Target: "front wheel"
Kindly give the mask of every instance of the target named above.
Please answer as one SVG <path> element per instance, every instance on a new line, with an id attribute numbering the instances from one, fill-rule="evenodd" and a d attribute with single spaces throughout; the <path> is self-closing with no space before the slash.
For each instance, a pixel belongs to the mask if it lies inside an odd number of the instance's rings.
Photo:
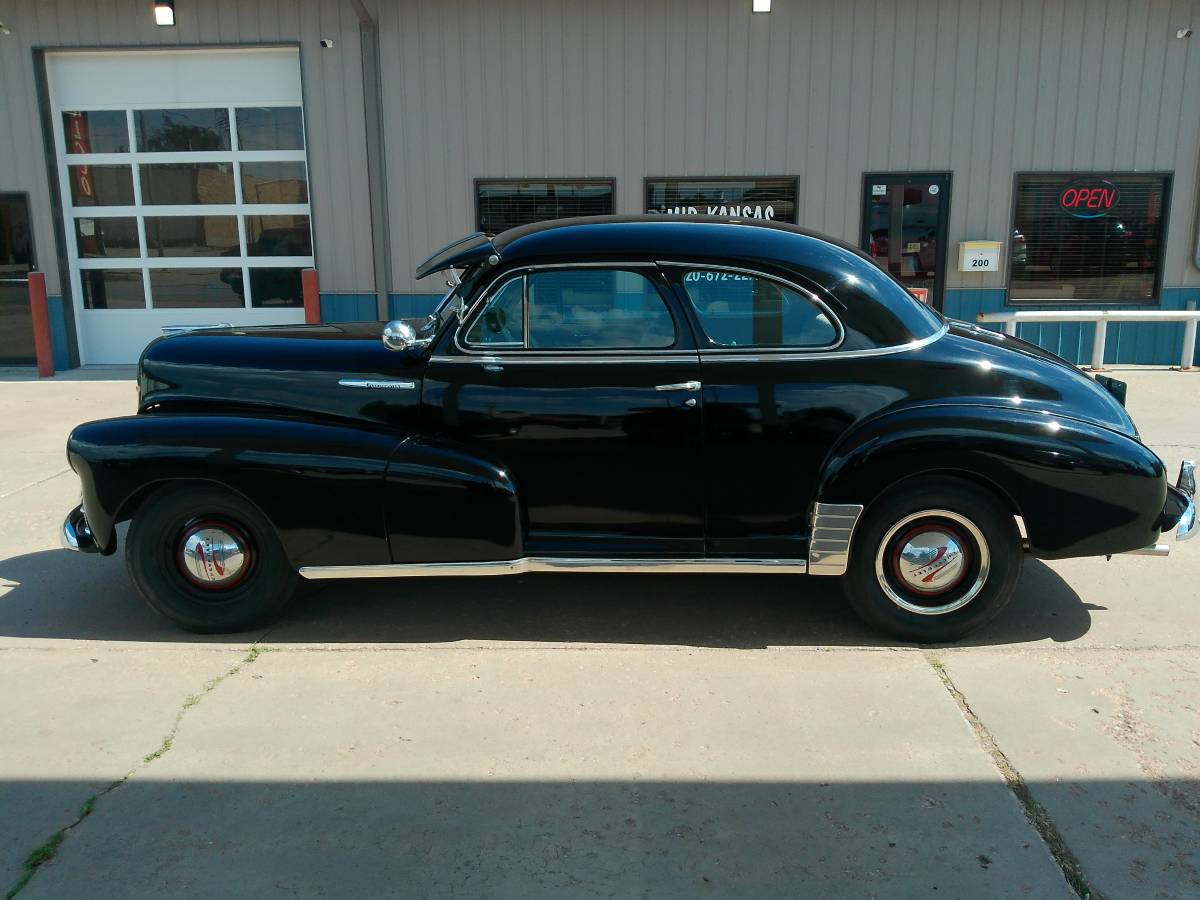
<path id="1" fill-rule="evenodd" d="M 207 633 L 242 631 L 273 620 L 282 610 L 296 589 L 297 577 L 269 521 L 257 508 L 236 494 L 215 486 L 197 485 L 174 487 L 167 485 L 148 498 L 133 518 L 126 540 L 126 565 L 135 586 L 150 606 L 190 632 Z"/>
<path id="2" fill-rule="evenodd" d="M 1022 565 L 1022 548 L 1014 517 L 995 495 L 972 484 L 954 479 L 925 479 L 902 486 L 872 504 L 853 539 L 849 568 L 842 581 L 849 603 L 866 622 L 894 636 L 919 643 L 936 643 L 956 640 L 994 619 L 1011 600 Z"/>

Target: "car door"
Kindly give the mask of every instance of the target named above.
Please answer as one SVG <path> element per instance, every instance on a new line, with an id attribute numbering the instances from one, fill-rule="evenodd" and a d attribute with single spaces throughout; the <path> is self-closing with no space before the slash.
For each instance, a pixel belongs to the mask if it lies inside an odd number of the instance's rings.
<path id="1" fill-rule="evenodd" d="M 432 433 L 476 446 L 504 464 L 516 483 L 525 520 L 525 555 L 592 556 L 696 556 L 704 554 L 704 489 L 701 473 L 702 403 L 698 356 L 685 316 L 657 266 L 615 264 L 578 266 L 546 266 L 510 271 L 495 279 L 469 311 L 461 326 L 447 330 L 429 362 L 422 389 L 422 420 Z"/>
<path id="2" fill-rule="evenodd" d="M 840 344 L 843 328 L 832 311 L 817 295 L 799 284 L 770 274 L 706 263 L 663 265 L 694 327 L 699 348 L 705 412 L 703 461 L 709 475 L 706 505 L 708 555 L 714 556 L 803 558 L 809 534 L 808 511 L 821 465 L 830 445 L 852 420 L 845 410 L 861 392 L 852 386 L 853 376 L 816 357 Z"/>

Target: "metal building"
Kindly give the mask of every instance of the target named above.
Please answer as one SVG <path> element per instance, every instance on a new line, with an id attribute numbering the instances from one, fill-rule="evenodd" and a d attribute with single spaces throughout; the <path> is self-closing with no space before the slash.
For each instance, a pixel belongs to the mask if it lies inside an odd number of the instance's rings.
<path id="1" fill-rule="evenodd" d="M 57 365 L 130 362 L 164 326 L 300 321 L 299 271 L 316 266 L 325 321 L 384 318 L 427 310 L 440 287 L 411 279 L 415 262 L 467 231 L 573 214 L 716 212 L 797 222 L 861 245 L 923 299 L 954 316 L 1035 304 L 1177 309 L 1200 299 L 1197 253 L 1197 155 L 1200 125 L 1199 3 L 1158 0 L 773 0 L 758 14 L 749 0 L 297 0 L 206 2 L 199 0 L 8 0 L 0 15 L 0 361 L 28 356 L 22 278 L 35 265 L 48 274 Z M 1182 326 L 1124 324 L 1108 329 L 1109 361 L 1174 363 Z M 1087 356 L 1091 325 L 1046 325 L 1020 332 L 1073 360 Z"/>

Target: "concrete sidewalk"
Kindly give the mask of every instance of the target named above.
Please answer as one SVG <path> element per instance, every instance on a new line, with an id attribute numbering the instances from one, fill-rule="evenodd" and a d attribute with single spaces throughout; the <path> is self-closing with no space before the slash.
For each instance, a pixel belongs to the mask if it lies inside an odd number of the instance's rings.
<path id="1" fill-rule="evenodd" d="M 1089 888 L 1110 897 L 1196 896 L 1200 888 L 1200 546 L 1182 546 L 1169 558 L 1027 562 L 1016 600 L 1000 620 L 962 646 L 926 650 L 881 642 L 846 611 L 834 584 L 821 579 L 567 575 L 328 585 L 300 599 L 277 626 L 259 633 L 201 640 L 176 630 L 140 603 L 116 558 L 84 557 L 57 549 L 56 529 L 79 492 L 61 452 L 66 433 L 76 421 L 131 412 L 135 393 L 129 380 L 0 380 L 0 712 L 0 888 L 24 885 L 20 896 L 266 895 L 425 896 L 1070 896 Z M 1200 456 L 1200 375 L 1135 369 L 1117 374 L 1130 382 L 1130 408 L 1146 440 L 1174 470 L 1185 456 Z"/>

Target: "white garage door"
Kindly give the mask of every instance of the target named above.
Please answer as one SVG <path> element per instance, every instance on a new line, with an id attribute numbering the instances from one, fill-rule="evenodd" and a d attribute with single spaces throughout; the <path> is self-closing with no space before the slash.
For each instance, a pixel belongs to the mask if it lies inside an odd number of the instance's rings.
<path id="1" fill-rule="evenodd" d="M 83 364 L 135 362 L 145 345 L 169 326 L 272 324 L 303 322 L 300 271 L 314 265 L 298 50 L 264 49 L 48 53 L 48 74 L 72 292 Z"/>

